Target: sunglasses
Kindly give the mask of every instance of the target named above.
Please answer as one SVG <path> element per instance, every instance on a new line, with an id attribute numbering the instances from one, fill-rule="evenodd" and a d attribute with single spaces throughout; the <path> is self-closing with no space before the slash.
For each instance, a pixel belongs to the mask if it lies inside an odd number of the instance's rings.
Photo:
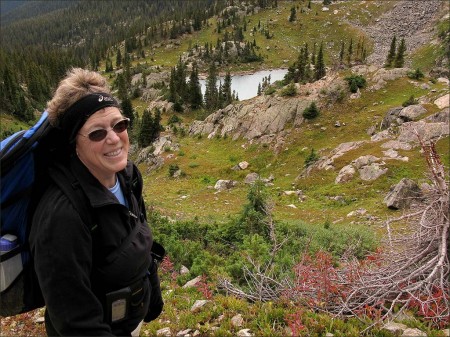
<path id="1" fill-rule="evenodd" d="M 129 118 L 125 118 L 116 123 L 112 128 L 108 129 L 101 129 L 95 130 L 91 132 L 88 135 L 78 134 L 84 137 L 86 137 L 90 140 L 94 142 L 99 142 L 105 139 L 109 131 L 112 130 L 117 134 L 124 132 L 128 128 L 130 120 Z"/>

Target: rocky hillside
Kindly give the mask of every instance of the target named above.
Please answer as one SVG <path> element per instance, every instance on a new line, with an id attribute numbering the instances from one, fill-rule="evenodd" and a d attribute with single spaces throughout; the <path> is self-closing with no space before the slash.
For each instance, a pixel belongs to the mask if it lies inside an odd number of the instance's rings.
<path id="1" fill-rule="evenodd" d="M 368 26 L 359 25 L 356 21 L 354 24 L 365 32 L 374 42 L 374 52 L 368 58 L 367 63 L 381 66 L 384 64 L 390 45 L 393 36 L 395 35 L 398 39 L 405 38 L 408 53 L 412 53 L 425 44 L 429 43 L 433 38 L 436 22 L 445 4 L 439 0 L 433 0 L 413 1 L 406 0 L 402 1 L 395 1 L 391 10 L 377 19 L 375 23 Z"/>

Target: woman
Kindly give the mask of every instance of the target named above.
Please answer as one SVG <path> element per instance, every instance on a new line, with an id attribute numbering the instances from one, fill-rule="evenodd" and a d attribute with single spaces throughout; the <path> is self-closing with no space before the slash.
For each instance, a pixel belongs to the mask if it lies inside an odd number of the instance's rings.
<path id="1" fill-rule="evenodd" d="M 138 335 L 143 320 L 150 321 L 159 315 L 163 307 L 156 264 L 152 259 L 150 252 L 153 242 L 151 232 L 146 221 L 145 208 L 142 196 L 142 178 L 136 167 L 128 160 L 129 140 L 127 132 L 129 120 L 121 114 L 118 103 L 111 95 L 105 79 L 97 73 L 77 68 L 71 70 L 60 83 L 53 98 L 47 103 L 48 120 L 59 132 L 60 141 L 68 154 L 58 159 L 49 169 L 51 181 L 34 214 L 30 236 L 30 244 L 36 272 L 46 305 L 45 321 L 48 335 L 87 335 L 91 336 L 108 335 Z M 75 195 L 80 193 L 86 207 L 81 210 L 67 191 L 72 189 Z"/>

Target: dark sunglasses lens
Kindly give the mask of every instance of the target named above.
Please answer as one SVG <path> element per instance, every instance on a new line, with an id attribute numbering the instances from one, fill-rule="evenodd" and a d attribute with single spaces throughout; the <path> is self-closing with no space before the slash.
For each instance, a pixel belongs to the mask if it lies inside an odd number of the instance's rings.
<path id="1" fill-rule="evenodd" d="M 114 125 L 113 129 L 115 133 L 120 133 L 124 131 L 128 128 L 128 124 L 129 124 L 127 119 L 126 119 L 124 120 L 123 120 Z"/>
<path id="2" fill-rule="evenodd" d="M 91 141 L 98 142 L 102 140 L 106 137 L 107 133 L 107 130 L 103 129 L 99 129 L 101 130 L 96 130 L 90 133 L 89 133 L 88 137 Z"/>
<path id="3" fill-rule="evenodd" d="M 88 135 L 88 137 L 91 141 L 98 142 L 103 140 L 107 135 L 108 131 L 105 129 L 100 129 L 92 132 Z M 112 129 L 116 133 L 121 133 L 127 129 L 129 124 L 129 120 L 127 119 L 123 119 L 125 120 L 120 121 L 114 125 Z"/>

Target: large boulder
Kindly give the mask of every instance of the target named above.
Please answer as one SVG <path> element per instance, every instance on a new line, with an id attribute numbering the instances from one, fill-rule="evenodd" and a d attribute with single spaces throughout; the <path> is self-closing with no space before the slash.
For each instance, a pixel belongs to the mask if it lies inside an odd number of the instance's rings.
<path id="1" fill-rule="evenodd" d="M 418 200 L 422 197 L 422 193 L 419 186 L 412 180 L 407 178 L 403 178 L 398 184 L 392 186 L 390 190 L 384 199 L 384 203 L 391 209 L 405 209 L 410 207 L 413 202 Z"/>
<path id="2" fill-rule="evenodd" d="M 393 125 L 398 125 L 402 123 L 403 122 L 399 119 L 399 115 L 403 108 L 404 107 L 395 107 L 390 109 L 389 109 L 382 121 L 381 123 L 381 127 L 382 129 L 386 129 Z"/>
<path id="3" fill-rule="evenodd" d="M 411 105 L 406 107 L 401 110 L 398 116 L 404 121 L 411 121 L 415 120 L 420 116 L 426 113 L 427 111 L 422 105 L 418 104 L 416 105 Z"/>

